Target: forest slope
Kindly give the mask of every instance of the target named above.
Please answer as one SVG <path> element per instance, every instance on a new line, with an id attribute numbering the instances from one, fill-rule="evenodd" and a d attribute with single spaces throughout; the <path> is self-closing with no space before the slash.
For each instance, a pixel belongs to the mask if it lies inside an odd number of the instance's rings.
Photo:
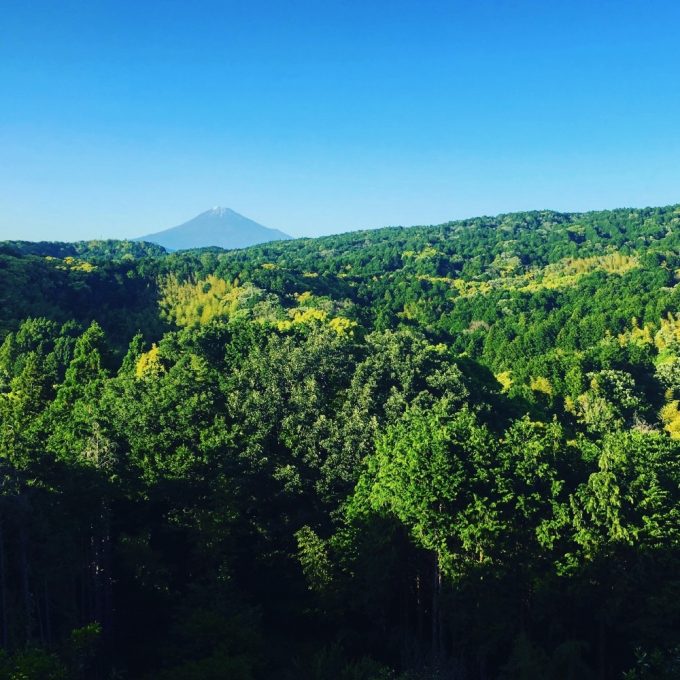
<path id="1" fill-rule="evenodd" d="M 59 678 L 433 678 L 672 678 L 679 668 L 680 620 L 680 206 L 572 214 L 541 211 L 472 219 L 428 227 L 394 228 L 272 243 L 229 252 L 214 248 L 170 254 L 145 244 L 4 244 L 0 246 L 0 644 L 0 677 Z"/>

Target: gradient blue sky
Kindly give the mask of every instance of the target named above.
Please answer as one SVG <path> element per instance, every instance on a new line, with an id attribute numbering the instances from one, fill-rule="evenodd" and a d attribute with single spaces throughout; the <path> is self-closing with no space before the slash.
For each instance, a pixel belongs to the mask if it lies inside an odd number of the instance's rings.
<path id="1" fill-rule="evenodd" d="M 557 1 L 347 1 L 295 0 L 275 2 L 4 0 L 0 12 L 0 238 L 61 239 L 134 236 L 173 226 L 218 203 L 292 235 L 314 235 L 365 227 L 437 223 L 460 217 L 537 208 L 573 210 L 680 203 L 680 4 L 677 0 Z"/>

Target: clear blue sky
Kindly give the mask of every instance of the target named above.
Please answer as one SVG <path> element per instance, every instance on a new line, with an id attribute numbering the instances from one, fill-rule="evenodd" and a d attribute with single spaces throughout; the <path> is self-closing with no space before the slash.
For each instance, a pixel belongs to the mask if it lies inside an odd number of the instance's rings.
<path id="1" fill-rule="evenodd" d="M 536 208 L 573 210 L 680 203 L 680 3 L 676 0 L 556 1 L 309 0 L 251 1 L 4 0 L 0 12 L 0 238 L 63 239 L 134 236 L 175 225 L 219 203 L 292 235 L 313 235 L 364 227 L 438 223 L 452 218 Z"/>

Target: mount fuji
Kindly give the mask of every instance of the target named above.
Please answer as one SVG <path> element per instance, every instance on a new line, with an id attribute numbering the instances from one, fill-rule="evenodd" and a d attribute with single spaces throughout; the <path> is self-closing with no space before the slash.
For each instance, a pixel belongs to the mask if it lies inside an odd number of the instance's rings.
<path id="1" fill-rule="evenodd" d="M 290 236 L 278 230 L 266 227 L 228 208 L 215 207 L 177 226 L 134 239 L 136 241 L 144 241 L 154 243 L 172 251 L 215 246 L 227 249 L 235 249 L 277 240 L 291 239 Z"/>

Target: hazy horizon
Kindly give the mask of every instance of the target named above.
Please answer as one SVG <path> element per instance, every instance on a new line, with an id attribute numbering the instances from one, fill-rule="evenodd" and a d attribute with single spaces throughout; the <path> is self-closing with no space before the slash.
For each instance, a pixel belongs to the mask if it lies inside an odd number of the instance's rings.
<path id="1" fill-rule="evenodd" d="M 62 238 L 52 230 L 46 237 L 34 238 L 24 235 L 15 236 L 5 235 L 4 231 L 0 231 L 0 241 L 31 241 L 35 242 L 46 241 L 66 242 L 96 240 L 150 240 L 144 237 L 154 236 L 180 227 L 216 207 L 231 209 L 240 216 L 247 218 L 269 229 L 282 231 L 288 236 L 294 238 L 313 238 L 356 231 L 395 227 L 411 227 L 434 226 L 448 222 L 462 221 L 468 219 L 483 217 L 494 217 L 498 215 L 538 211 L 550 211 L 566 213 L 581 213 L 623 209 L 639 210 L 640 209 L 662 207 L 679 204 L 680 200 L 676 200 L 665 204 L 627 205 L 588 208 L 584 210 L 559 209 L 548 207 L 541 207 L 463 215 L 440 220 L 436 222 L 414 222 L 409 224 L 401 223 L 368 225 L 356 227 L 330 229 L 314 234 L 299 234 L 287 232 L 271 226 L 227 206 L 213 206 L 172 225 L 155 229 L 149 229 L 146 233 L 140 234 L 111 235 L 105 232 L 88 234 L 74 238 Z"/>
<path id="2" fill-rule="evenodd" d="M 311 236 L 392 225 L 438 224 L 453 219 L 537 209 L 580 211 L 673 204 L 680 201 L 679 48 L 675 34 L 680 18 L 678 3 L 609 2 L 432 2 L 254 3 L 205 1 L 190 5 L 152 2 L 53 3 L 7 3 L 0 29 L 0 85 L 6 96 L 0 119 L 0 239 L 57 240 L 135 237 L 179 225 L 215 205 L 226 206 L 255 221 L 294 236 Z"/>

